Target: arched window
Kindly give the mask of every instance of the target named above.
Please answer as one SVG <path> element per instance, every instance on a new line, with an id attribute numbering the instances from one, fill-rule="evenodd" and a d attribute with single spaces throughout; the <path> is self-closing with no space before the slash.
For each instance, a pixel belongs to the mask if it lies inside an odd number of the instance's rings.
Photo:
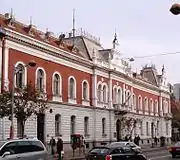
<path id="1" fill-rule="evenodd" d="M 55 117 L 55 136 L 59 136 L 61 133 L 61 116 L 58 114 L 56 114 Z"/>
<path id="2" fill-rule="evenodd" d="M 104 118 L 102 118 L 102 135 L 105 135 L 106 131 L 106 119 Z"/>
<path id="3" fill-rule="evenodd" d="M 142 97 L 140 95 L 138 98 L 138 110 L 142 111 Z"/>
<path id="4" fill-rule="evenodd" d="M 121 89 L 118 89 L 118 94 L 117 92 L 118 98 L 118 104 L 121 104 L 122 102 L 122 96 Z"/>
<path id="5" fill-rule="evenodd" d="M 146 97 L 144 100 L 145 111 L 148 112 L 148 99 Z"/>
<path id="6" fill-rule="evenodd" d="M 22 64 L 18 64 L 16 68 L 17 68 L 17 72 L 15 76 L 16 80 L 16 87 L 19 88 L 23 88 L 23 87 L 25 83 L 25 68 Z"/>
<path id="7" fill-rule="evenodd" d="M 129 91 L 127 91 L 126 94 L 126 99 L 127 103 L 125 103 L 129 106 L 127 107 L 130 107 L 130 98 L 131 96 Z"/>
<path id="8" fill-rule="evenodd" d="M 100 83 L 98 86 L 97 93 L 97 97 L 99 102 L 101 102 L 101 89 L 102 87 Z"/>
<path id="9" fill-rule="evenodd" d="M 37 88 L 42 91 L 44 88 L 45 84 L 44 77 L 45 79 L 44 74 L 44 73 L 42 69 L 39 69 L 37 75 Z"/>
<path id="10" fill-rule="evenodd" d="M 114 88 L 113 93 L 113 101 L 116 105 L 117 101 L 117 88 Z"/>
<path id="11" fill-rule="evenodd" d="M 103 102 L 106 102 L 106 98 L 107 94 L 106 92 L 107 92 L 106 86 L 104 84 L 103 89 Z"/>
<path id="12" fill-rule="evenodd" d="M 132 104 L 135 109 L 136 107 L 136 98 L 134 94 L 133 93 L 132 100 Z"/>
<path id="13" fill-rule="evenodd" d="M 60 95 L 60 77 L 57 73 L 56 75 L 55 73 L 53 83 L 54 90 L 52 91 L 54 91 L 54 95 Z"/>
<path id="14" fill-rule="evenodd" d="M 86 81 L 84 81 L 83 84 L 83 100 L 88 100 L 88 85 Z"/>
<path id="15" fill-rule="evenodd" d="M 70 127 L 71 134 L 75 134 L 75 127 L 76 123 L 75 125 L 76 121 L 76 117 L 74 115 L 72 116 L 71 117 L 71 129 Z"/>
<path id="16" fill-rule="evenodd" d="M 152 112 L 154 112 L 154 108 L 153 101 L 151 98 L 150 103 L 150 112 L 154 113 Z"/>
<path id="17" fill-rule="evenodd" d="M 155 112 L 158 113 L 159 111 L 158 105 L 158 101 L 156 99 L 155 102 Z"/>
<path id="18" fill-rule="evenodd" d="M 84 117 L 84 136 L 87 136 L 89 133 L 89 117 Z"/>
<path id="19" fill-rule="evenodd" d="M 75 80 L 72 78 L 70 78 L 69 81 L 69 98 L 71 99 L 75 99 L 76 98 L 75 93 L 76 95 L 75 90 Z"/>

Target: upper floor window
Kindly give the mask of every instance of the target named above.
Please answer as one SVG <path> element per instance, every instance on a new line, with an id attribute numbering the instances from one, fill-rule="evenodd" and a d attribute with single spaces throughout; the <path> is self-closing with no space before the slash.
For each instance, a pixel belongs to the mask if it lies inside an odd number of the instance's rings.
<path id="1" fill-rule="evenodd" d="M 60 76 L 56 73 L 53 78 L 53 94 L 56 95 L 60 95 Z"/>
<path id="2" fill-rule="evenodd" d="M 89 117 L 84 117 L 84 134 L 86 137 L 89 133 Z"/>
<path id="3" fill-rule="evenodd" d="M 75 134 L 75 124 L 76 118 L 73 114 L 73 116 L 71 116 L 71 129 L 70 127 L 71 134 Z"/>
<path id="4" fill-rule="evenodd" d="M 69 80 L 69 98 L 71 99 L 75 99 L 76 97 L 76 84 L 75 79 L 71 77 Z"/>
<path id="5" fill-rule="evenodd" d="M 150 112 L 154 113 L 152 112 L 154 112 L 154 108 L 153 101 L 151 98 L 150 103 Z"/>
<path id="6" fill-rule="evenodd" d="M 158 113 L 159 111 L 158 105 L 158 101 L 156 99 L 155 104 L 155 112 Z"/>
<path id="7" fill-rule="evenodd" d="M 117 88 L 114 88 L 113 93 L 113 102 L 116 103 L 117 103 Z"/>
<path id="8" fill-rule="evenodd" d="M 122 104 L 122 94 L 121 89 L 118 89 L 117 96 L 118 94 L 117 98 L 118 104 Z"/>
<path id="9" fill-rule="evenodd" d="M 165 99 L 164 102 L 164 113 L 168 113 L 168 103 Z"/>
<path id="10" fill-rule="evenodd" d="M 58 114 L 56 114 L 55 117 L 55 135 L 58 136 L 61 134 L 61 116 Z"/>
<path id="11" fill-rule="evenodd" d="M 83 81 L 82 86 L 83 90 L 82 88 L 82 92 L 83 98 L 82 96 L 83 100 L 89 100 L 89 86 L 87 82 L 85 81 Z"/>
<path id="12" fill-rule="evenodd" d="M 145 111 L 147 112 L 148 110 L 148 99 L 146 97 L 144 100 Z"/>
<path id="13" fill-rule="evenodd" d="M 24 65 L 20 64 L 18 64 L 16 68 L 17 68 L 17 71 L 15 75 L 16 84 L 15 84 L 17 88 L 23 88 L 23 87 L 25 84 L 25 69 Z"/>
<path id="14" fill-rule="evenodd" d="M 142 111 L 142 97 L 140 95 L 138 98 L 138 109 Z"/>
<path id="15" fill-rule="evenodd" d="M 44 89 L 45 85 L 45 75 L 43 70 L 41 69 L 39 69 L 37 73 L 37 89 L 42 90 Z"/>
<path id="16" fill-rule="evenodd" d="M 107 89 L 105 85 L 103 87 L 103 102 L 106 102 L 107 100 L 107 96 L 106 98 L 107 94 Z"/>
<path id="17" fill-rule="evenodd" d="M 98 86 L 97 93 L 97 97 L 99 102 L 101 102 L 101 91 L 102 85 L 100 83 Z"/>
<path id="18" fill-rule="evenodd" d="M 132 104 L 135 109 L 136 106 L 136 98 L 134 94 L 133 93 L 132 100 Z"/>

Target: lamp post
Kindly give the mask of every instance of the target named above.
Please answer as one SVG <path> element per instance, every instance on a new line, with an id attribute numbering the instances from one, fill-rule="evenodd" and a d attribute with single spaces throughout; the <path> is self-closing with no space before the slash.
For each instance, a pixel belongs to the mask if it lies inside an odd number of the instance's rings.
<path id="1" fill-rule="evenodd" d="M 180 13 L 180 4 L 176 3 L 172 5 L 170 9 L 170 12 L 175 15 L 179 15 Z"/>
<path id="2" fill-rule="evenodd" d="M 13 118 L 14 114 L 14 100 L 15 86 L 15 76 L 20 70 L 21 72 L 21 68 L 19 68 L 15 66 L 13 66 L 13 78 L 12 91 L 12 95 L 11 110 L 11 119 L 10 134 L 10 139 L 13 139 L 14 137 L 14 122 Z M 33 61 L 31 61 L 27 64 L 23 66 L 26 67 L 35 67 L 36 65 L 37 64 Z"/>
<path id="3" fill-rule="evenodd" d="M 5 42 L 6 32 L 4 28 L 2 27 L 0 27 L 0 38 L 2 41 L 2 51 L 1 55 L 2 53 L 1 58 L 1 76 L 0 74 L 1 78 L 1 92 L 3 92 L 3 87 L 4 73 L 3 67 L 4 65 L 4 58 L 5 46 Z"/>

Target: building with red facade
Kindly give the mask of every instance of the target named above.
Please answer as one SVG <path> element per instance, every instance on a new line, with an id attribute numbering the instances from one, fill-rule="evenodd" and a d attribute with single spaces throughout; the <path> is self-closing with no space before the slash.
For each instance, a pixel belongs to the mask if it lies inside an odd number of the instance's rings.
<path id="1" fill-rule="evenodd" d="M 56 38 L 49 32 L 44 33 L 36 29 L 32 24 L 26 25 L 16 21 L 14 18 L 6 14 L 5 16 L 0 14 L 0 25 L 6 32 L 6 37 L 1 39 L 0 47 L 1 65 L 1 90 L 8 90 L 12 88 L 13 65 L 18 66 L 24 67 L 22 74 L 15 76 L 15 87 L 21 87 L 27 85 L 30 81 L 35 86 L 45 91 L 47 95 L 49 109 L 40 117 L 33 116 L 27 120 L 25 128 L 25 134 L 29 136 L 35 136 L 45 142 L 49 141 L 51 136 L 57 137 L 61 136 L 64 142 L 69 146 L 70 138 L 70 134 L 83 134 L 87 147 L 91 147 L 91 142 L 97 143 L 114 141 L 123 138 L 127 135 L 132 135 L 132 139 L 137 133 L 140 137 L 143 144 L 150 143 L 155 136 L 159 138 L 163 136 L 170 140 L 171 134 L 171 118 L 170 95 L 168 89 L 165 71 L 163 70 L 161 74 L 158 74 L 154 66 L 144 66 L 140 73 L 133 73 L 128 63 L 120 58 L 120 53 L 115 49 L 106 49 L 102 47 L 98 39 L 91 36 L 81 30 L 73 38 L 70 32 L 68 37 L 61 35 Z M 10 120 L 7 117 L 0 119 L 0 138 L 4 139 L 9 137 L 9 132 Z M 122 117 L 126 117 L 125 123 L 130 118 L 134 119 L 133 124 L 127 126 L 123 125 Z M 31 60 L 36 61 L 36 66 L 32 68 L 27 68 L 23 66 Z M 19 129 L 17 121 L 15 121 L 15 136 L 18 137 Z"/>

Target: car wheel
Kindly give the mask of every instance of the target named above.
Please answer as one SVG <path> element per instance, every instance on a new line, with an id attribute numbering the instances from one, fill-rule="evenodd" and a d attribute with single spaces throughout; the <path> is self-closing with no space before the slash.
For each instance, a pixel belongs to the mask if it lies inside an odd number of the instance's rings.
<path id="1" fill-rule="evenodd" d="M 177 156 L 174 154 L 172 154 L 172 158 L 175 158 Z"/>

